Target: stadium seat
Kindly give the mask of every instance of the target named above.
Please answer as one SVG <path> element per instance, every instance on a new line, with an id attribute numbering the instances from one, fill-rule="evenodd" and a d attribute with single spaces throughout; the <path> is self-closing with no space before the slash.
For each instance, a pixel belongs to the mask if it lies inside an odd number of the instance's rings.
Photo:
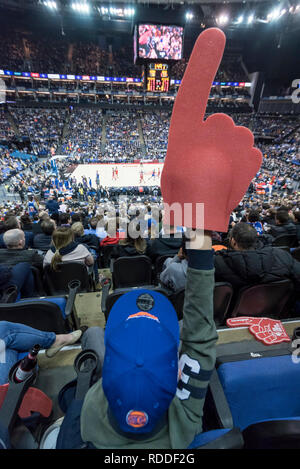
<path id="1" fill-rule="evenodd" d="M 294 288 L 292 280 L 285 279 L 280 281 L 267 284 L 262 284 L 243 288 L 239 291 L 238 296 L 232 311 L 229 317 L 246 316 L 252 316 L 261 317 L 265 316 L 277 319 L 284 317 L 286 307 L 290 299 L 291 299 Z"/>
<path id="2" fill-rule="evenodd" d="M 236 428 L 223 428 L 221 429 L 217 429 L 201 433 L 197 435 L 187 449 L 242 449 L 244 446 L 244 441 L 243 436 L 240 430 Z"/>
<path id="3" fill-rule="evenodd" d="M 222 428 L 239 428 L 243 433 L 246 448 L 276 449 L 281 448 L 300 448 L 300 402 L 297 391 L 300 384 L 300 363 L 293 362 L 292 351 L 289 344 L 272 346 L 251 343 L 251 348 L 244 343 L 235 344 L 226 344 L 221 355 L 219 350 L 216 362 L 216 369 L 210 382 L 205 407 L 206 420 L 219 421 Z"/>
<path id="4" fill-rule="evenodd" d="M 227 282 L 216 282 L 214 290 L 214 319 L 217 327 L 223 325 L 224 325 L 225 320 L 231 301 L 233 294 L 233 288 L 231 284 Z"/>
<path id="5" fill-rule="evenodd" d="M 292 250 L 291 249 L 291 254 L 293 258 L 300 262 L 300 247 Z"/>
<path id="6" fill-rule="evenodd" d="M 40 269 L 39 269 L 36 267 L 31 265 L 31 269 L 34 279 L 35 289 L 38 295 L 43 296 L 45 296 L 47 292 L 46 293 L 45 287 L 43 281 L 43 274 Z"/>
<path id="7" fill-rule="evenodd" d="M 14 303 L 16 300 L 18 296 L 18 290 L 17 286 L 13 285 L 12 285 L 1 291 L 0 296 L 0 303 Z"/>
<path id="8" fill-rule="evenodd" d="M 185 294 L 185 288 L 181 288 L 183 289 L 180 289 L 170 295 L 170 300 L 172 303 L 174 307 L 177 314 L 178 320 L 182 320 L 183 318 L 183 310 Z"/>
<path id="9" fill-rule="evenodd" d="M 214 290 L 214 318 L 216 326 L 220 326 L 224 324 L 227 313 L 233 294 L 233 289 L 230 283 L 224 282 L 216 282 Z M 170 300 L 173 304 L 178 316 L 179 321 L 183 318 L 183 311 L 185 290 L 184 288 L 170 295 Z"/>
<path id="10" fill-rule="evenodd" d="M 100 264 L 100 268 L 108 268 L 110 265 L 110 257 L 115 245 L 108 245 L 106 246 L 102 246 L 100 249 L 100 258 L 99 262 Z"/>
<path id="11" fill-rule="evenodd" d="M 151 285 L 152 279 L 152 264 L 150 258 L 144 255 L 139 256 L 131 256 L 121 257 L 115 260 L 113 267 L 112 279 L 113 283 L 113 288 L 115 289 L 119 288 L 136 287 L 140 286 Z"/>
<path id="12" fill-rule="evenodd" d="M 281 235 L 277 237 L 276 237 L 272 244 L 274 246 L 287 246 L 290 248 L 297 247 L 298 245 L 298 240 L 296 235 Z"/>
<path id="13" fill-rule="evenodd" d="M 156 284 L 158 284 L 160 279 L 160 274 L 162 271 L 165 260 L 174 256 L 167 255 L 163 255 L 165 256 L 159 256 L 155 261 L 154 269 L 153 274 L 153 282 Z"/>
<path id="14" fill-rule="evenodd" d="M 78 321 L 73 309 L 75 298 L 79 285 L 78 281 L 70 282 L 69 292 L 69 296 L 47 297 L 25 299 L 9 304 L 0 304 L 0 320 L 24 324 L 40 330 L 54 332 L 57 334 L 62 334 L 70 332 L 70 330 L 78 328 Z"/>
<path id="15" fill-rule="evenodd" d="M 26 393 L 35 380 L 37 373 L 36 368 L 34 369 L 32 374 L 27 377 L 22 383 L 15 383 L 13 377 L 15 371 L 19 363 L 16 363 L 11 369 L 9 375 L 9 386 L 4 401 L 1 406 L 0 411 L 0 449 L 12 449 L 11 438 L 14 427 L 18 419 L 18 413 L 24 397 Z"/>
<path id="16" fill-rule="evenodd" d="M 78 292 L 88 292 L 94 290 L 94 286 L 92 276 L 88 271 L 85 265 L 81 263 L 77 262 L 65 262 L 58 264 L 58 270 L 53 271 L 49 265 L 45 267 L 44 272 L 44 282 L 47 294 L 50 295 L 65 295 L 68 291 L 68 286 L 70 281 L 77 280 L 81 283 Z"/>

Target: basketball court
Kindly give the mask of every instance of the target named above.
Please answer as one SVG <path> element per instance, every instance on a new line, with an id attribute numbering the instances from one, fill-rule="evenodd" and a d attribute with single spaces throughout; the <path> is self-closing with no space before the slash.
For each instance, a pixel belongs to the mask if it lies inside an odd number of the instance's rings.
<path id="1" fill-rule="evenodd" d="M 98 170 L 100 185 L 104 187 L 118 187 L 151 186 L 160 186 L 160 179 L 163 167 L 163 163 L 144 163 L 142 164 L 129 163 L 125 164 L 82 164 L 78 165 L 71 175 L 76 181 L 78 183 L 82 181 L 84 175 L 87 179 L 91 178 L 92 186 L 96 188 L 96 174 Z"/>

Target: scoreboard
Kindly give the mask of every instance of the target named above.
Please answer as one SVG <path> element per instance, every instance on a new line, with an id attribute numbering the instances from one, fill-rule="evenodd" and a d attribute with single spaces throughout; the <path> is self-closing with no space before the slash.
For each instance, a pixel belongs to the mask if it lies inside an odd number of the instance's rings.
<path id="1" fill-rule="evenodd" d="M 146 67 L 146 78 L 145 82 L 147 91 L 168 92 L 169 88 L 169 83 L 170 81 L 168 69 L 168 64 L 164 63 L 159 63 L 153 62 L 155 63 L 148 63 Z"/>

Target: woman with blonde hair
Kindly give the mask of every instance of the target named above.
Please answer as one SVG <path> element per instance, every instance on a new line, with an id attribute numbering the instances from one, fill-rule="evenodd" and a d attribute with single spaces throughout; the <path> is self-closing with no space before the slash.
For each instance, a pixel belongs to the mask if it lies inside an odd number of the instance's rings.
<path id="1" fill-rule="evenodd" d="M 57 264 L 64 262 L 79 262 L 84 264 L 88 267 L 94 265 L 94 260 L 87 247 L 82 244 L 75 242 L 73 233 L 71 229 L 67 227 L 59 227 L 53 232 L 52 239 L 52 246 L 47 252 L 44 259 L 43 265 L 45 266 L 50 264 L 53 270 L 57 270 Z"/>
<path id="2" fill-rule="evenodd" d="M 136 237 L 131 237 L 128 229 L 127 232 L 127 237 L 119 241 L 119 244 L 114 247 L 111 256 L 113 258 L 115 258 L 127 256 L 131 256 L 146 255 L 147 247 L 147 242 L 140 234 Z M 135 229 L 138 233 L 140 230 L 140 225 L 137 225 Z"/>

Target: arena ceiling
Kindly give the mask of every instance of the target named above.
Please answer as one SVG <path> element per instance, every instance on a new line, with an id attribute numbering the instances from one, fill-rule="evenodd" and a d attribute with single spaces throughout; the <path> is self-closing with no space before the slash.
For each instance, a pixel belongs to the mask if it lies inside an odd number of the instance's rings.
<path id="1" fill-rule="evenodd" d="M 42 34 L 49 30 L 58 36 L 74 37 L 94 35 L 97 40 L 118 47 L 124 45 L 133 46 L 133 34 L 135 23 L 146 22 L 183 25 L 185 29 L 184 49 L 185 57 L 189 56 L 196 38 L 204 28 L 218 26 L 216 19 L 225 12 L 229 18 L 228 24 L 223 26 L 227 39 L 226 49 L 242 53 L 249 71 L 263 70 L 269 77 L 273 78 L 285 76 L 297 78 L 300 73 L 299 51 L 300 47 L 300 10 L 295 11 L 297 5 L 300 5 L 300 0 L 254 0 L 250 2 L 245 0 L 186 0 L 119 0 L 115 2 L 111 0 L 55 0 L 57 8 L 52 10 L 44 5 L 50 0 L 0 0 L 0 29 L 25 27 Z M 135 14 L 131 17 L 118 18 L 109 13 L 110 7 L 119 8 L 134 7 Z M 71 9 L 72 2 L 87 2 L 92 7 L 89 15 L 84 15 Z M 274 21 L 266 22 L 266 16 L 275 8 L 284 9 L 286 13 Z M 193 20 L 187 21 L 186 16 L 187 12 L 192 12 Z M 236 20 L 241 14 L 245 20 L 239 25 Z M 108 14 L 100 14 L 103 6 L 107 8 Z M 253 15 L 254 19 L 250 24 L 246 20 Z"/>

